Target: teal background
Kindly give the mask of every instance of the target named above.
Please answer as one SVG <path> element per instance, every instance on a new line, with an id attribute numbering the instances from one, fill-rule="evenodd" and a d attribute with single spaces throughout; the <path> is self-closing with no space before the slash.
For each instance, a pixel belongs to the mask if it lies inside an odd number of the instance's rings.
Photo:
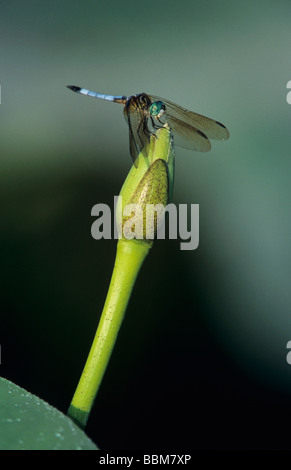
<path id="1" fill-rule="evenodd" d="M 183 449 L 289 448 L 291 367 L 287 362 L 287 343 L 291 338 L 290 299 L 290 141 L 291 106 L 286 102 L 286 85 L 290 78 L 290 1 L 151 1 L 27 1 L 0 2 L 0 104 L 1 280 L 0 374 L 66 412 L 90 347 L 107 292 L 115 256 L 116 241 L 91 239 L 91 207 L 99 202 L 113 206 L 113 195 L 117 195 L 130 168 L 128 133 L 121 106 L 72 93 L 64 86 L 74 84 L 104 93 L 129 95 L 143 91 L 155 94 L 224 123 L 232 134 L 228 142 L 214 142 L 210 154 L 195 153 L 176 147 L 175 204 L 200 204 L 200 246 L 193 252 L 179 250 L 179 241 L 157 241 L 139 276 L 114 352 L 86 431 L 101 449 Z"/>

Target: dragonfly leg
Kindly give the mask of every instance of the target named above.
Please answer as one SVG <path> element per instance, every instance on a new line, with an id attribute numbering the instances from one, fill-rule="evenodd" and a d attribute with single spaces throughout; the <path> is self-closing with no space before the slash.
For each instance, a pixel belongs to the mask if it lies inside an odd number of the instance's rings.
<path id="1" fill-rule="evenodd" d="M 157 124 L 152 116 L 150 114 L 151 124 L 152 122 L 152 127 L 155 129 L 159 129 L 163 127 L 164 127 L 164 123 L 162 123 L 162 120 L 161 122 L 157 116 L 156 121 L 157 121 L 161 124 L 160 126 L 158 125 Z M 149 129 L 147 129 L 147 132 L 150 134 L 154 135 L 156 137 L 158 136 L 154 133 L 149 131 Z"/>
<path id="2" fill-rule="evenodd" d="M 142 137 L 142 135 L 146 135 L 149 142 L 149 139 L 151 134 L 148 129 L 144 120 L 141 120 L 138 126 L 137 130 L 137 134 L 140 140 L 141 146 L 141 150 L 144 146 L 144 143 Z"/>

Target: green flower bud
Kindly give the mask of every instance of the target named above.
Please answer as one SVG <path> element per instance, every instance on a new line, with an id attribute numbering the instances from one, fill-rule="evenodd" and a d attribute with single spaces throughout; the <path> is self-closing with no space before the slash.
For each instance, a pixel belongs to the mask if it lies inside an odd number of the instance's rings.
<path id="1" fill-rule="evenodd" d="M 119 232 L 119 238 L 130 240 L 134 239 L 140 243 L 147 244 L 151 246 L 158 230 L 160 225 L 164 222 L 164 213 L 163 209 L 170 201 L 172 196 L 174 179 L 174 148 L 172 140 L 171 131 L 166 123 L 165 126 L 159 129 L 151 136 L 146 158 L 141 153 L 138 158 L 138 165 L 132 167 L 123 185 L 118 202 L 116 218 Z"/>

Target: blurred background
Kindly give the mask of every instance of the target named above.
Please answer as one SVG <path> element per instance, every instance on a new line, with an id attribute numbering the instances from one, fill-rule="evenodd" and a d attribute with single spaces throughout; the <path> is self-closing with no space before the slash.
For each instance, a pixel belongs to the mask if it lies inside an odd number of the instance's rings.
<path id="1" fill-rule="evenodd" d="M 99 202 L 112 206 L 131 165 L 128 144 L 128 132 L 121 106 L 72 93 L 65 86 L 71 84 L 110 94 L 128 95 L 144 91 L 159 95 L 197 112 L 221 121 L 230 129 L 231 139 L 226 142 L 214 142 L 210 154 L 194 153 L 177 147 L 174 204 L 200 204 L 200 243 L 197 251 L 180 251 L 180 241 L 157 241 L 140 272 L 111 361 L 86 430 L 101 449 L 274 449 L 290 447 L 289 428 L 291 417 L 291 366 L 287 362 L 287 343 L 291 338 L 290 291 L 290 139 L 291 107 L 286 100 L 286 83 L 291 80 L 290 43 L 290 1 L 231 0 L 130 1 L 0 1 L 0 68 L 1 100 L 0 110 L 1 276 L 0 374 L 66 412 L 83 368 L 105 300 L 115 258 L 116 240 L 94 240 L 91 236 L 91 207 Z"/>

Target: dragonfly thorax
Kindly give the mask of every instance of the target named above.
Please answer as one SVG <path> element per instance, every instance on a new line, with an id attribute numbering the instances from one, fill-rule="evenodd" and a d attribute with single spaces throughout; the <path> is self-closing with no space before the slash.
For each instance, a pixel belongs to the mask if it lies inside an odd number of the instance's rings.
<path id="1" fill-rule="evenodd" d="M 137 101 L 140 108 L 143 109 L 147 109 L 150 107 L 151 103 L 151 101 L 149 97 L 146 93 L 139 93 L 141 94 L 134 95 L 130 98 L 136 98 Z"/>

